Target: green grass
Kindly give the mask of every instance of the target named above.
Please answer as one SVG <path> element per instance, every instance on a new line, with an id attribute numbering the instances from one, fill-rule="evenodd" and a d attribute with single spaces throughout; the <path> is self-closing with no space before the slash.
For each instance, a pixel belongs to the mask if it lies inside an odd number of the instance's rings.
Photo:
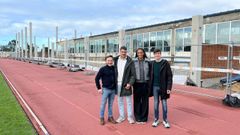
<path id="1" fill-rule="evenodd" d="M 0 135 L 35 135 L 37 134 L 35 130 L 29 120 L 21 107 L 17 101 L 15 97 L 6 83 L 1 73 L 0 74 Z"/>

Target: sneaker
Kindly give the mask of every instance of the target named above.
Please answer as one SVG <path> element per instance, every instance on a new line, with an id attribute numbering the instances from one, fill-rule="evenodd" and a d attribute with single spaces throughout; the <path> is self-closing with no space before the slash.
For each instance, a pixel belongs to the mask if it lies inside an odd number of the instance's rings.
<path id="1" fill-rule="evenodd" d="M 136 122 L 132 119 L 134 118 L 128 118 L 128 120 L 130 124 L 134 124 Z"/>
<path id="2" fill-rule="evenodd" d="M 159 120 L 154 120 L 153 124 L 152 122 L 152 127 L 157 127 L 159 124 L 160 123 Z"/>
<path id="3" fill-rule="evenodd" d="M 105 123 L 104 118 L 100 118 L 100 125 L 104 125 Z"/>
<path id="4" fill-rule="evenodd" d="M 109 117 L 108 120 L 108 122 L 110 122 L 114 124 L 118 123 L 114 120 L 114 118 L 113 117 Z"/>
<path id="5" fill-rule="evenodd" d="M 120 123 L 124 121 L 126 119 L 124 118 L 120 117 L 115 121 L 118 123 Z"/>
<path id="6" fill-rule="evenodd" d="M 170 128 L 170 125 L 168 121 L 163 121 L 163 124 L 165 128 Z"/>

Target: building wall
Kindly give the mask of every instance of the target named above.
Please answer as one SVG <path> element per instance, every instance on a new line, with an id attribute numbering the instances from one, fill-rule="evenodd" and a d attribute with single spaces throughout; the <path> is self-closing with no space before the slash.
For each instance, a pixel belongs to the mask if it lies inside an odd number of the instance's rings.
<path id="1" fill-rule="evenodd" d="M 202 50 L 202 67 L 207 68 L 217 68 L 226 69 L 227 67 L 227 60 L 218 60 L 218 57 L 221 56 L 228 56 L 228 46 L 226 45 L 203 45 Z M 212 72 L 202 72 L 202 79 L 215 78 L 221 77 L 225 77 L 226 75 L 226 73 Z M 240 56 L 240 46 L 235 46 L 233 49 L 233 56 Z M 240 61 L 238 60 L 233 60 L 233 68 L 236 69 L 240 70 Z"/>

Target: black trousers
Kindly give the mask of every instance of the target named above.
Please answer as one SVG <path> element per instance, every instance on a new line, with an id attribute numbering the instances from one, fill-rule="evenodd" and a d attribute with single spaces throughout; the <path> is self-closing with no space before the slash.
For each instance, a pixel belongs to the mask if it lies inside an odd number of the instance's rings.
<path id="1" fill-rule="evenodd" d="M 148 118 L 149 106 L 148 87 L 147 83 L 136 83 L 133 85 L 134 89 L 134 112 L 135 118 L 137 122 L 147 122 Z"/>

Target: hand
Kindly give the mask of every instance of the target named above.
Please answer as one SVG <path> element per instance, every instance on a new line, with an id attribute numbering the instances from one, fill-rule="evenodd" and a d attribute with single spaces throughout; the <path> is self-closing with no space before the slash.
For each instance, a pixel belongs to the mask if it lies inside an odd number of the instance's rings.
<path id="1" fill-rule="evenodd" d="M 171 92 L 171 90 L 167 90 L 167 94 L 170 94 Z"/>
<path id="2" fill-rule="evenodd" d="M 100 94 L 102 94 L 102 89 L 99 89 L 98 92 Z"/>
<path id="3" fill-rule="evenodd" d="M 125 87 L 125 89 L 130 89 L 131 85 L 128 83 Z"/>

